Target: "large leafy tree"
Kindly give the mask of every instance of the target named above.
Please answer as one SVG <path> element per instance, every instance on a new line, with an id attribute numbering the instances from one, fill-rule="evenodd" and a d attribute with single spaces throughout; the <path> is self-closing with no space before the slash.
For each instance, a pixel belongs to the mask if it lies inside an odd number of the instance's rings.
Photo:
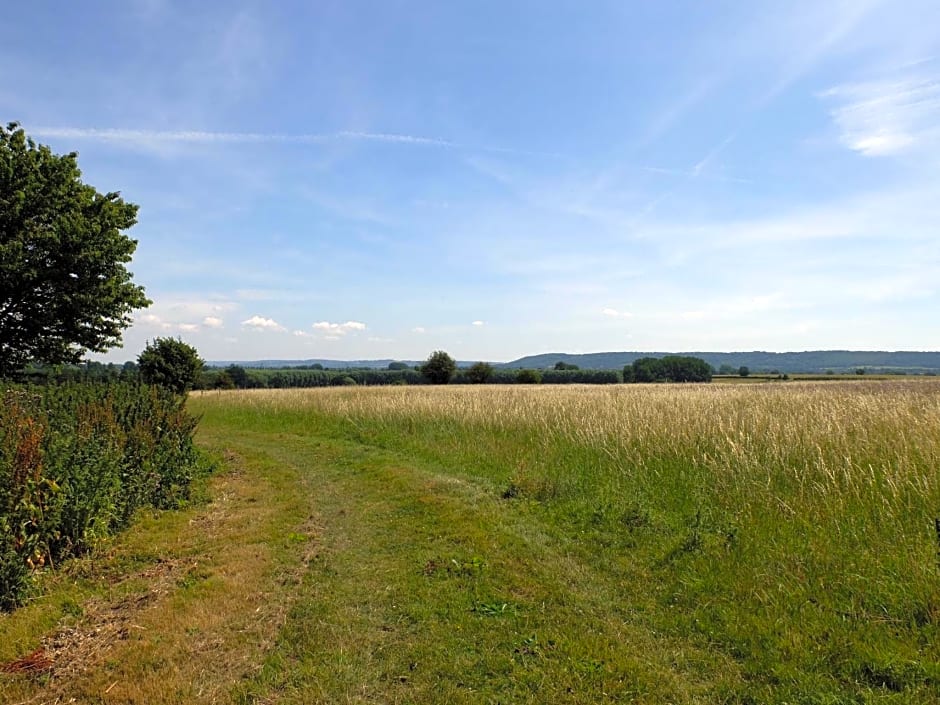
<path id="1" fill-rule="evenodd" d="M 56 155 L 46 146 L 36 144 L 16 122 L 0 128 L 0 377 L 33 362 L 56 364 L 79 361 L 85 351 L 100 352 L 121 344 L 121 333 L 131 322 L 130 313 L 151 303 L 125 266 L 131 259 L 137 243 L 121 232 L 135 225 L 138 206 L 124 202 L 118 193 L 102 193 L 82 182 L 76 153 Z"/>

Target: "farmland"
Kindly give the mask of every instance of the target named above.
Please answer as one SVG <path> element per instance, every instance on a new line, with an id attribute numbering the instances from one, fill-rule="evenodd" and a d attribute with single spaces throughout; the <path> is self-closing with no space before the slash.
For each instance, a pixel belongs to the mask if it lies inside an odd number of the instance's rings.
<path id="1" fill-rule="evenodd" d="M 922 380 L 768 384 L 679 385 L 403 387 L 207 392 L 191 397 L 189 409 L 201 417 L 199 442 L 225 460 L 207 506 L 153 519 L 116 543 L 112 555 L 140 558 L 140 541 L 199 565 L 162 592 L 163 610 L 200 614 L 198 642 L 220 643 L 221 659 L 184 646 L 192 621 L 146 613 L 133 618 L 148 630 L 117 646 L 120 656 L 94 664 L 59 694 L 112 692 L 127 701 L 207 701 L 224 693 L 239 702 L 381 702 L 940 703 L 940 590 L 936 520 L 940 510 L 940 383 Z M 0 623 L 21 652 L 62 614 L 63 592 L 40 601 Z M 103 583 L 85 575 L 84 590 L 103 596 Z M 9 692 L 25 699 L 32 687 L 17 679 Z M 219 508 L 219 494 L 252 499 Z M 204 521 L 218 528 L 203 537 L 191 529 Z M 260 634 L 251 644 L 233 637 L 247 629 Z M 186 678 L 197 671 L 206 683 L 200 691 Z M 249 628 L 254 609 L 267 618 Z"/>

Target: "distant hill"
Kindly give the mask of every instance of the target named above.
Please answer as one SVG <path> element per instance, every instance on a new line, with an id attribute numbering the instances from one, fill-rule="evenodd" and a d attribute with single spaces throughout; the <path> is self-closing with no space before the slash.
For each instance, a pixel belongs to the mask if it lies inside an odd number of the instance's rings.
<path id="1" fill-rule="evenodd" d="M 247 368 L 278 368 L 309 367 L 319 363 L 323 368 L 334 369 L 364 368 L 369 369 L 383 369 L 393 362 L 402 362 L 411 367 L 421 365 L 425 361 L 383 359 L 369 360 L 305 359 L 307 360 L 266 360 L 244 361 L 209 361 L 205 364 L 209 367 L 226 367 L 230 365 L 237 365 Z M 477 361 L 457 361 L 459 367 L 468 367 Z"/>
<path id="2" fill-rule="evenodd" d="M 548 368 L 560 361 L 571 364 L 575 364 L 584 369 L 619 369 L 641 357 L 660 357 L 670 354 L 687 355 L 702 358 L 717 370 L 724 364 L 736 369 L 745 365 L 753 372 L 777 370 L 782 373 L 823 373 L 830 370 L 836 373 L 853 371 L 861 367 L 871 371 L 920 373 L 940 372 L 940 352 L 900 351 L 862 351 L 830 350 L 824 351 L 785 352 L 780 353 L 759 351 L 745 352 L 607 352 L 582 354 L 552 353 L 528 356 L 506 363 L 504 367 L 517 368 Z"/>
<path id="3" fill-rule="evenodd" d="M 836 373 L 851 372 L 861 367 L 871 372 L 906 372 L 911 374 L 940 373 L 940 351 L 861 351 L 831 350 L 778 353 L 759 351 L 745 352 L 607 352 L 581 354 L 551 353 L 528 356 L 506 363 L 491 362 L 495 367 L 540 369 L 552 367 L 559 361 L 577 365 L 583 369 L 620 369 L 641 357 L 661 357 L 671 354 L 691 355 L 703 359 L 717 370 L 724 364 L 736 370 L 745 365 L 753 372 L 824 373 L 830 370 Z M 284 368 L 317 365 L 334 369 L 355 368 L 384 369 L 392 362 L 403 362 L 411 367 L 422 364 L 424 360 L 394 360 L 390 359 L 362 360 L 307 359 L 299 360 L 212 361 L 206 364 L 211 367 L 225 367 L 232 364 L 256 368 Z M 466 368 L 476 361 L 458 361 L 458 366 Z"/>

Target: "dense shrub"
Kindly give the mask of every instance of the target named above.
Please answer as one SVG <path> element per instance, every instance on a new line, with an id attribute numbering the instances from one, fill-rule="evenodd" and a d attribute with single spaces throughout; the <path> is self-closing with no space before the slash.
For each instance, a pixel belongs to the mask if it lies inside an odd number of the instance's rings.
<path id="1" fill-rule="evenodd" d="M 516 374 L 516 382 L 523 384 L 539 384 L 542 380 L 542 376 L 538 370 L 528 369 L 520 369 Z"/>
<path id="2" fill-rule="evenodd" d="M 561 369 L 542 370 L 542 384 L 569 384 L 573 383 L 586 384 L 614 384 L 622 382 L 621 373 L 617 370 L 570 369 Z"/>
<path id="3" fill-rule="evenodd" d="M 493 376 L 494 370 L 493 366 L 488 363 L 480 361 L 476 363 L 465 371 L 466 382 L 477 384 L 485 384 Z"/>
<path id="4" fill-rule="evenodd" d="M 167 508 L 178 506 L 189 498 L 190 483 L 200 464 L 192 438 L 197 420 L 185 412 L 182 398 L 163 388 L 117 383 L 108 385 L 70 384 L 42 386 L 7 386 L 0 389 L 0 608 L 11 608 L 23 597 L 30 571 L 87 550 L 100 539 L 126 526 L 137 509 L 144 506 Z"/>
<path id="5" fill-rule="evenodd" d="M 194 387 L 204 365 L 195 348 L 177 339 L 169 338 L 157 338 L 146 346 L 137 359 L 141 377 L 145 382 L 167 388 L 178 394 L 183 394 Z M 229 375 L 233 376 L 230 368 Z"/>
<path id="6" fill-rule="evenodd" d="M 710 382 L 712 378 L 712 369 L 704 360 L 690 356 L 667 355 L 661 358 L 645 357 L 637 359 L 630 365 L 625 366 L 623 373 L 623 381 L 639 383 L 664 382 Z"/>

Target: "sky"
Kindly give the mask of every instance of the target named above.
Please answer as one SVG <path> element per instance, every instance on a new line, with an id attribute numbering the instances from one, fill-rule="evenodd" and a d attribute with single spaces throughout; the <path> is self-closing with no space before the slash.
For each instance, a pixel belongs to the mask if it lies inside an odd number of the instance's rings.
<path id="1" fill-rule="evenodd" d="M 139 223 L 127 233 L 139 243 L 130 269 L 154 304 L 135 313 L 122 347 L 93 359 L 121 361 L 135 358 L 150 339 L 173 336 L 190 343 L 207 360 L 424 358 L 439 348 L 462 360 L 505 361 L 540 352 L 800 350 L 819 349 L 938 350 L 940 345 L 940 7 L 936 0 L 634 1 L 361 1 L 280 2 L 136 0 L 65 3 L 40 0 L 6 6 L 0 25 L 0 120 L 20 122 L 30 136 L 60 153 L 77 151 L 84 181 L 140 205 Z"/>

